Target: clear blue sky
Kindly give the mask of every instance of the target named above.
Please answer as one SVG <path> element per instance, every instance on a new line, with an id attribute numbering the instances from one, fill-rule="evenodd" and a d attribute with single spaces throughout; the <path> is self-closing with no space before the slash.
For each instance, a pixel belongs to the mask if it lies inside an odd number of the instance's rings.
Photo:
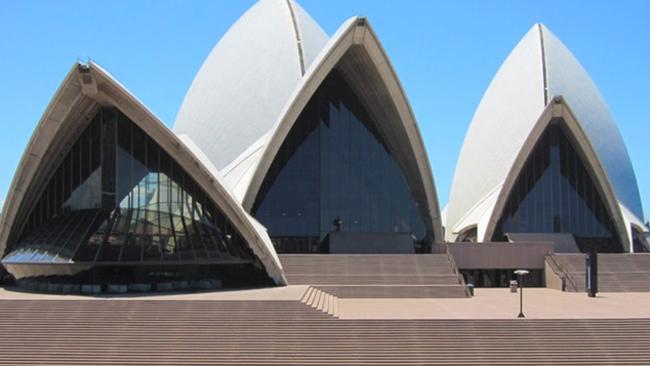
<path id="1" fill-rule="evenodd" d="M 617 120 L 635 167 L 645 211 L 650 213 L 650 165 L 647 160 L 650 153 L 650 1 L 517 1 L 301 0 L 301 4 L 330 36 L 351 15 L 363 15 L 368 17 L 386 49 L 403 84 L 418 120 L 430 157 L 441 203 L 446 204 L 457 158 L 467 127 L 485 89 L 507 54 L 535 22 L 545 23 L 573 52 L 597 84 Z M 189 86 L 204 59 L 222 35 L 255 1 L 165 1 L 18 1 L 0 0 L 0 122 L 3 132 L 0 136 L 0 203 L 4 200 L 15 169 L 35 126 L 53 94 L 74 61 L 93 59 L 108 70 L 170 126 Z"/>

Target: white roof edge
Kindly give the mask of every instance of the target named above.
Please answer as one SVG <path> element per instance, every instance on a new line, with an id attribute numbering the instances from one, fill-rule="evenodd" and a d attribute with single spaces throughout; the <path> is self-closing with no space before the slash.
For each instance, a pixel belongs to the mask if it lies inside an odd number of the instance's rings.
<path id="1" fill-rule="evenodd" d="M 498 195 L 504 183 L 501 183 L 487 194 L 486 196 L 482 198 L 464 215 L 461 218 L 452 228 L 447 228 L 446 236 L 447 240 L 451 242 L 455 241 L 457 235 L 469 228 L 474 226 L 478 227 L 479 234 L 484 234 L 485 228 L 480 225 L 486 215 L 490 215 L 493 210 L 497 200 Z M 482 237 L 483 235 L 478 236 Z"/>
<path id="2" fill-rule="evenodd" d="M 162 147 L 192 176 L 224 213 L 242 235 L 257 257 L 265 267 L 270 277 L 279 285 L 286 285 L 286 279 L 279 261 L 268 236 L 246 213 L 220 181 L 219 176 L 212 173 L 213 168 L 205 167 L 200 158 L 175 135 L 142 103 L 113 77 L 95 63 L 91 61 L 85 68 L 96 80 L 97 88 L 93 91 L 98 95 L 89 95 L 92 99 L 107 101 L 126 115 Z M 3 224 L 0 228 L 0 245 L 3 252 L 9 230 L 4 230 L 10 228 L 16 213 L 16 209 L 11 215 L 2 215 Z M 76 64 L 66 78 L 62 86 L 48 109 L 56 106 L 58 96 L 75 74 L 79 73 L 79 69 Z M 48 120 L 43 118 L 37 127 L 41 129 Z M 25 154 L 29 154 L 33 145 L 29 144 Z M 11 192 L 8 200 L 14 200 Z M 18 171 L 17 176 L 21 175 L 23 171 Z M 36 146 L 40 141 L 34 141 Z M 35 135 L 38 140 L 37 130 Z"/>
<path id="3" fill-rule="evenodd" d="M 627 249 L 631 248 L 631 230 L 628 226 L 632 223 L 639 227 L 647 229 L 644 223 L 617 199 L 616 195 L 605 169 L 581 124 L 577 120 L 566 100 L 559 96 L 554 96 L 536 122 L 517 157 L 510 168 L 505 180 L 464 214 L 452 228 L 447 228 L 447 236 L 448 240 L 454 240 L 458 233 L 469 227 L 475 226 L 479 228 L 478 237 L 479 241 L 490 241 L 503 206 L 508 198 L 511 189 L 526 161 L 536 142 L 553 118 L 558 117 L 565 119 L 570 131 L 574 136 L 587 158 L 586 162 L 595 173 L 596 177 L 596 184 L 601 188 L 605 195 L 604 200 L 609 209 L 623 245 Z"/>
<path id="4" fill-rule="evenodd" d="M 249 187 L 247 187 L 242 204 L 247 211 L 251 209 L 257 192 L 268 169 L 279 148 L 282 141 L 290 129 L 291 122 L 285 122 L 290 120 L 289 114 L 293 115 L 296 119 L 325 76 L 321 75 L 317 83 L 313 81 L 322 72 L 324 63 L 328 60 L 332 53 L 338 49 L 338 45 L 345 40 L 345 36 L 351 31 L 358 17 L 352 17 L 345 21 L 338 29 L 323 48 L 320 53 L 307 69 L 305 74 L 294 89 L 282 110 L 269 133 L 270 136 L 264 149 L 264 153 L 257 165 L 257 169 L 252 178 Z M 260 167 L 266 172 L 263 174 L 259 173 Z M 274 143 L 279 146 L 270 146 Z M 314 87 L 312 84 L 319 84 Z M 253 184 L 257 187 L 252 188 Z"/>
<path id="5" fill-rule="evenodd" d="M 263 135 L 246 149 L 245 151 L 229 164 L 220 170 L 221 175 L 225 177 L 238 167 L 241 164 L 255 154 L 255 152 L 264 147 L 268 141 L 271 133 L 268 132 Z"/>
<path id="6" fill-rule="evenodd" d="M 567 47 L 543 23 L 535 23 L 519 41 L 503 62 L 484 93 L 467 131 L 452 183 L 446 221 L 447 227 L 465 226 L 460 224 L 486 195 L 487 188 L 494 189 L 499 182 L 503 182 L 523 145 L 541 114 L 556 96 L 561 96 L 570 106 L 598 159 L 616 201 L 620 201 L 639 218 L 643 215 L 635 173 L 631 165 L 628 152 L 615 121 L 600 92 L 586 71 Z M 608 197 L 611 210 L 618 212 L 612 197 Z M 495 139 L 495 133 L 500 135 L 496 144 L 489 141 Z M 486 150 L 492 153 L 483 154 Z"/>
<path id="7" fill-rule="evenodd" d="M 517 43 L 501 63 L 485 90 L 473 114 L 462 144 L 451 185 L 447 220 L 448 226 L 454 227 L 468 211 L 503 182 L 508 171 L 528 132 L 528 128 L 535 122 L 545 107 L 542 46 L 540 36 L 539 25 L 535 23 Z"/>
<path id="8" fill-rule="evenodd" d="M 269 276 L 274 280 L 277 285 L 287 285 L 286 278 L 280 262 L 266 230 L 261 230 L 249 216 L 222 182 L 218 173 L 210 162 L 211 168 L 206 168 L 199 157 L 189 148 L 161 121 L 145 106 L 109 74 L 104 74 L 123 93 L 127 100 L 135 104 L 157 122 L 148 127 L 156 127 L 164 131 L 165 137 L 172 141 L 180 150 L 187 154 L 194 161 L 196 165 L 182 165 L 189 172 L 194 169 L 193 177 L 200 184 L 199 174 L 203 173 L 211 184 L 205 184 L 203 188 L 240 232 L 250 246 L 256 256 L 265 267 Z M 180 157 L 169 151 L 167 152 L 178 161 Z M 195 147 L 195 151 L 199 151 L 202 156 L 206 155 L 192 142 Z M 132 118 L 134 122 L 139 123 L 138 119 Z M 212 174 L 211 170 L 215 171 L 216 175 Z M 209 160 L 206 156 L 203 160 Z M 119 101 L 116 106 L 120 107 Z M 234 221 L 239 218 L 239 222 Z"/>
<path id="9" fill-rule="evenodd" d="M 650 232 L 650 228 L 648 228 L 643 220 L 636 215 L 628 208 L 627 208 L 623 202 L 618 201 L 623 216 L 628 223 L 640 229 L 645 233 Z"/>
<path id="10" fill-rule="evenodd" d="M 348 19 L 342 24 L 321 51 L 294 90 L 273 127 L 271 136 L 244 197 L 243 204 L 247 211 L 251 209 L 256 195 L 269 168 L 282 143 L 304 107 L 325 78 L 352 45 L 360 45 L 367 49 L 378 48 L 379 54 L 371 54 L 371 57 L 380 57 L 383 68 L 377 68 L 393 99 L 398 98 L 406 104 L 406 110 L 401 109 L 397 101 L 397 111 L 403 118 L 404 127 L 407 132 L 420 173 L 423 177 L 422 183 L 427 198 L 434 234 L 438 240 L 442 240 L 442 229 L 439 204 L 428 157 L 412 110 L 399 80 L 384 50 L 366 18 L 356 16 Z M 390 89 L 392 84 L 394 88 Z"/>
<path id="11" fill-rule="evenodd" d="M 248 186 L 261 157 L 271 133 L 267 133 L 262 136 L 231 163 L 220 171 L 223 181 L 231 190 L 235 197 L 240 203 L 243 201 L 247 186 Z"/>
<path id="12" fill-rule="evenodd" d="M 187 135 L 183 134 L 175 135 L 184 145 L 200 162 L 210 173 L 215 179 L 222 180 L 222 177 L 219 172 L 214 166 L 207 156 L 193 140 Z"/>
<path id="13" fill-rule="evenodd" d="M 567 46 L 552 32 L 545 25 L 540 25 L 545 54 L 545 68 L 547 75 L 547 82 L 549 102 L 554 95 L 562 95 L 572 107 L 572 111 L 580 121 L 611 181 L 612 186 L 619 200 L 623 202 L 638 217 L 643 217 L 643 209 L 635 172 L 622 134 L 614 117 L 604 97 L 591 76 Z"/>
<path id="14" fill-rule="evenodd" d="M 222 36 L 201 65 L 186 93 L 177 114 L 173 129 L 176 133 L 189 135 L 202 149 L 218 169 L 222 170 L 265 133 L 270 131 L 282 107 L 314 57 L 329 38 L 316 22 L 296 3 L 291 0 L 265 0 L 254 3 Z"/>
<path id="15" fill-rule="evenodd" d="M 521 170 L 525 165 L 527 159 L 540 137 L 554 118 L 561 117 L 565 122 L 568 132 L 572 134 L 578 144 L 577 148 L 581 150 L 587 159 L 584 163 L 592 170 L 596 178 L 594 183 L 602 190 L 604 203 L 609 209 L 623 247 L 628 249 L 632 246 L 626 234 L 628 230 L 625 226 L 623 215 L 618 204 L 618 200 L 605 168 L 600 160 L 598 155 L 587 134 L 565 99 L 560 96 L 554 96 L 542 113 L 527 137 L 511 167 L 510 167 L 492 210 L 489 214 L 489 218 L 484 234 L 479 239 L 483 241 L 489 241 L 493 235 L 498 220 L 502 210 L 518 177 Z"/>
<path id="16" fill-rule="evenodd" d="M 6 244 L 13 219 L 22 202 L 25 191 L 23 190 L 26 183 L 18 184 L 22 181 L 29 181 L 35 172 L 42 155 L 32 153 L 37 146 L 50 145 L 53 134 L 47 134 L 45 137 L 41 132 L 46 124 L 50 124 L 51 117 L 55 114 L 68 113 L 69 109 L 62 112 L 56 110 L 62 102 L 63 96 L 67 93 L 73 93 L 81 96 L 81 87 L 79 86 L 77 90 L 72 90 L 72 84 L 78 84 L 78 78 L 76 77 L 77 69 L 82 63 L 76 61 L 69 70 L 50 101 L 47 106 L 35 128 L 17 166 L 3 204 L 2 215 L 0 215 L 0 259 L 4 254 Z M 62 118 L 58 116 L 55 118 Z"/>

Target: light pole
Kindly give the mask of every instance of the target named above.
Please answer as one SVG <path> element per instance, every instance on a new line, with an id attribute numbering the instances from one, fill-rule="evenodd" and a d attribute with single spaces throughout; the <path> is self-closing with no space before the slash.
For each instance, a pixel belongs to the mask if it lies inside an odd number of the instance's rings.
<path id="1" fill-rule="evenodd" d="M 518 318 L 525 318 L 525 316 L 523 313 L 523 288 L 522 284 L 523 276 L 527 275 L 529 272 L 528 270 L 520 269 L 519 270 L 515 270 L 514 272 L 518 277 L 518 284 L 520 295 L 520 311 L 518 315 Z"/>

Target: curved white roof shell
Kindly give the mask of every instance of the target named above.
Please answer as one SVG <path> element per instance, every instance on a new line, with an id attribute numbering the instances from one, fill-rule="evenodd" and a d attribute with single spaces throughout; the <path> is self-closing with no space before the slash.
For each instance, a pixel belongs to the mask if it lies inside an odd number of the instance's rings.
<path id="1" fill-rule="evenodd" d="M 405 173 L 417 202 L 426 204 L 425 213 L 427 229 L 432 232 L 437 240 L 442 240 L 442 233 L 439 206 L 434 182 L 429 161 L 415 118 L 403 89 L 389 60 L 370 24 L 365 18 L 353 17 L 343 23 L 318 55 L 292 93 L 270 132 L 264 135 L 246 150 L 238 159 L 221 171 L 225 179 L 242 202 L 244 208 L 250 210 L 267 173 L 281 146 L 300 114 L 322 82 L 335 67 L 351 86 L 375 121 L 385 137 L 389 146 Z"/>
<path id="2" fill-rule="evenodd" d="M 174 127 L 175 133 L 189 136 L 205 153 L 220 171 L 238 157 L 250 146 L 271 130 L 288 98 L 307 69 L 329 38 L 307 13 L 292 0 L 261 0 L 250 9 L 228 30 L 209 55 L 197 74 L 179 110 Z"/>
<path id="3" fill-rule="evenodd" d="M 6 199 L 0 220 L 0 256 L 4 253 L 10 235 L 15 235 L 14 225 L 28 212 L 27 204 L 40 194 L 40 187 L 47 182 L 53 166 L 62 158 L 61 149 L 66 149 L 80 128 L 80 124 L 101 106 L 111 106 L 117 108 L 142 129 L 188 172 L 238 230 L 255 255 L 264 266 L 269 276 L 278 284 L 286 284 L 286 279 L 280 262 L 264 227 L 247 214 L 222 182 L 216 171 L 210 165 L 206 166 L 200 152 L 185 145 L 183 141 L 175 135 L 150 111 L 115 79 L 94 62 L 87 65 L 75 64 L 57 91 L 38 124 L 24 153 L 15 174 Z M 68 262 L 71 271 L 79 271 L 88 269 Z M 48 274 L 48 266 L 42 266 L 43 276 Z"/>
<path id="4" fill-rule="evenodd" d="M 598 163 L 602 168 L 605 182 L 600 182 L 611 188 L 611 195 L 623 208 L 610 206 L 615 220 L 631 214 L 636 218 L 625 218 L 626 222 L 642 222 L 643 213 L 635 175 L 623 139 L 609 110 L 595 85 L 586 72 L 567 48 L 544 25 L 536 24 L 521 40 L 506 59 L 491 82 L 476 111 L 464 141 L 453 180 L 445 224 L 447 240 L 453 241 L 459 233 L 470 227 L 478 226 L 478 241 L 487 241 L 493 229 L 495 209 L 507 195 L 502 192 L 507 178 L 517 172 L 516 166 L 522 150 L 529 141 L 530 137 L 550 103 L 557 97 L 567 106 L 594 153 Z"/>
<path id="5" fill-rule="evenodd" d="M 174 130 L 181 138 L 193 141 L 193 145 L 203 151 L 246 210 L 250 210 L 267 172 L 286 136 L 309 100 L 331 70 L 337 68 L 348 81 L 381 126 L 409 181 L 417 202 L 426 202 L 427 224 L 438 240 L 443 240 L 438 201 L 430 165 L 415 118 L 399 80 L 387 56 L 366 18 L 354 17 L 346 21 L 329 40 L 320 28 L 297 4 L 289 0 L 262 0 L 257 3 L 229 30 L 212 52 L 197 75 L 179 112 Z"/>

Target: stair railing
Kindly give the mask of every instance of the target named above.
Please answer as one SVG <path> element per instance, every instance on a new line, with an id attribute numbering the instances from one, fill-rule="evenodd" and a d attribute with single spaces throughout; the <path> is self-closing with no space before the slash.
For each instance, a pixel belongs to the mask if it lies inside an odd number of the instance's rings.
<path id="1" fill-rule="evenodd" d="M 572 292 L 578 292 L 578 288 L 574 281 L 568 273 L 564 271 L 562 267 L 559 263 L 554 255 L 550 254 L 550 255 L 545 256 L 546 261 L 549 265 L 553 271 L 555 273 L 559 276 L 562 281 L 566 290 L 570 288 Z"/>
<path id="2" fill-rule="evenodd" d="M 449 249 L 449 245 L 445 244 L 444 243 L 445 248 L 445 252 L 447 256 L 450 263 L 451 268 L 453 272 L 456 276 L 460 285 L 462 286 L 464 290 L 467 297 L 471 297 L 472 295 L 469 290 L 462 275 L 459 270 L 454 259 L 454 258 Z"/>

